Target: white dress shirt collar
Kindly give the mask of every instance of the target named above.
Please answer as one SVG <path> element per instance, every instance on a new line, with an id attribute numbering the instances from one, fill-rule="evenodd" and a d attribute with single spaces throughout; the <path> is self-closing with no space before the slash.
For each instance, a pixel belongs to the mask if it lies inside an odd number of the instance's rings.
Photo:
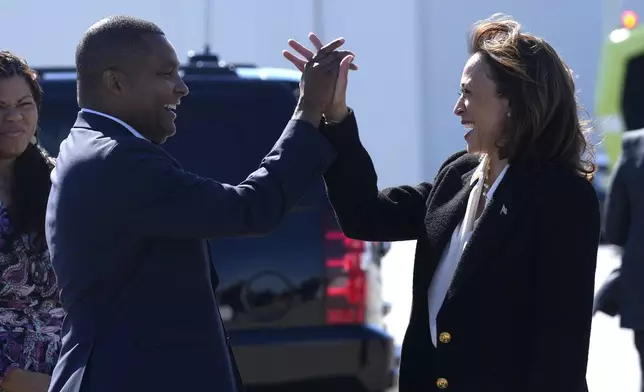
<path id="1" fill-rule="evenodd" d="M 509 164 L 506 164 L 504 168 L 502 170 L 497 177 L 495 181 L 490 187 L 486 195 L 486 203 L 490 202 L 495 191 L 498 187 L 506 173 L 509 167 Z"/>
<path id="2" fill-rule="evenodd" d="M 510 166 L 508 163 L 502 170 L 497 177 L 495 181 L 490 187 L 486 195 L 486 206 L 490 202 L 495 191 L 498 187 Z M 475 170 L 473 175 L 470 181 L 470 185 L 476 184 L 476 182 L 484 172 L 482 166 L 487 163 L 482 159 L 480 164 Z"/>
<path id="3" fill-rule="evenodd" d="M 81 108 L 81 112 L 89 113 L 107 118 L 116 122 L 124 127 L 135 136 L 138 138 L 144 139 L 145 140 L 149 140 L 146 138 L 132 127 L 123 121 L 113 116 L 94 110 L 85 108 Z"/>

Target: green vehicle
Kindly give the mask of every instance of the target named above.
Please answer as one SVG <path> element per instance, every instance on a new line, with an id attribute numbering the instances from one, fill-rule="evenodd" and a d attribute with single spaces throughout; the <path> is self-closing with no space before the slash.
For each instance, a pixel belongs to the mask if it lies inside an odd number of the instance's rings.
<path id="1" fill-rule="evenodd" d="M 611 166 L 615 163 L 621 151 L 621 134 L 626 131 L 644 128 L 644 72 L 644 27 L 637 26 L 637 15 L 631 11 L 626 11 L 622 16 L 623 27 L 612 31 L 603 45 L 600 61 L 596 92 L 595 113 L 597 117 L 597 125 L 603 136 L 605 150 L 610 160 Z"/>

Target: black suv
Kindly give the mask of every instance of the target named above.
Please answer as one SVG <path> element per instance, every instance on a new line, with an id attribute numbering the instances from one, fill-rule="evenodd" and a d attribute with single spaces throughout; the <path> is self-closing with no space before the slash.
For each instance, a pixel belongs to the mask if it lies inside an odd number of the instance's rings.
<path id="1" fill-rule="evenodd" d="M 383 330 L 384 305 L 381 295 L 381 259 L 388 245 L 347 239 L 338 228 L 320 180 L 285 218 L 282 224 L 269 236 L 258 238 L 212 238 L 215 262 L 220 279 L 217 295 L 244 382 L 249 389 L 305 390 L 324 389 L 383 392 L 392 385 L 397 371 L 393 338 Z M 298 94 L 299 73 L 292 70 L 225 64 L 213 55 L 192 55 L 188 65 L 182 67 L 183 77 L 191 92 L 177 109 L 177 133 L 164 146 L 188 171 L 226 183 L 237 184 L 253 171 L 278 138 L 293 112 Z M 60 143 L 68 134 L 77 114 L 75 72 L 73 68 L 42 68 L 37 71 L 45 94 L 40 120 L 39 141 L 53 156 L 57 156 Z"/>

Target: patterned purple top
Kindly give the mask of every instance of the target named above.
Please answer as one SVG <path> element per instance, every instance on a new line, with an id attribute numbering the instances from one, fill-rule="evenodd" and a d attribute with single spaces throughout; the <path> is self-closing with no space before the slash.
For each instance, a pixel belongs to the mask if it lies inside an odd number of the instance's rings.
<path id="1" fill-rule="evenodd" d="M 58 358 L 61 342 L 60 332 L 64 313 L 59 300 L 57 282 L 46 247 L 34 245 L 34 236 L 26 235 L 15 236 L 5 207 L 0 201 L 0 381 L 10 367 L 18 367 L 30 371 L 51 374 Z"/>

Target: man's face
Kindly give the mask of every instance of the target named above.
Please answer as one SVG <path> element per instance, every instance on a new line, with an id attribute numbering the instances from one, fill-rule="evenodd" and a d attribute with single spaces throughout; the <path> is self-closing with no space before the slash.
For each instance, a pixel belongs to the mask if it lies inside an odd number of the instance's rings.
<path id="1" fill-rule="evenodd" d="M 126 79 L 119 99 L 125 112 L 128 113 L 126 122 L 153 142 L 162 143 L 176 132 L 174 121 L 176 117 L 175 106 L 179 104 L 182 97 L 186 96 L 189 91 L 179 74 L 179 61 L 173 47 L 163 34 L 150 34 L 143 37 L 148 51 L 143 53 L 140 59 L 132 59 L 132 69 L 125 74 Z"/>

